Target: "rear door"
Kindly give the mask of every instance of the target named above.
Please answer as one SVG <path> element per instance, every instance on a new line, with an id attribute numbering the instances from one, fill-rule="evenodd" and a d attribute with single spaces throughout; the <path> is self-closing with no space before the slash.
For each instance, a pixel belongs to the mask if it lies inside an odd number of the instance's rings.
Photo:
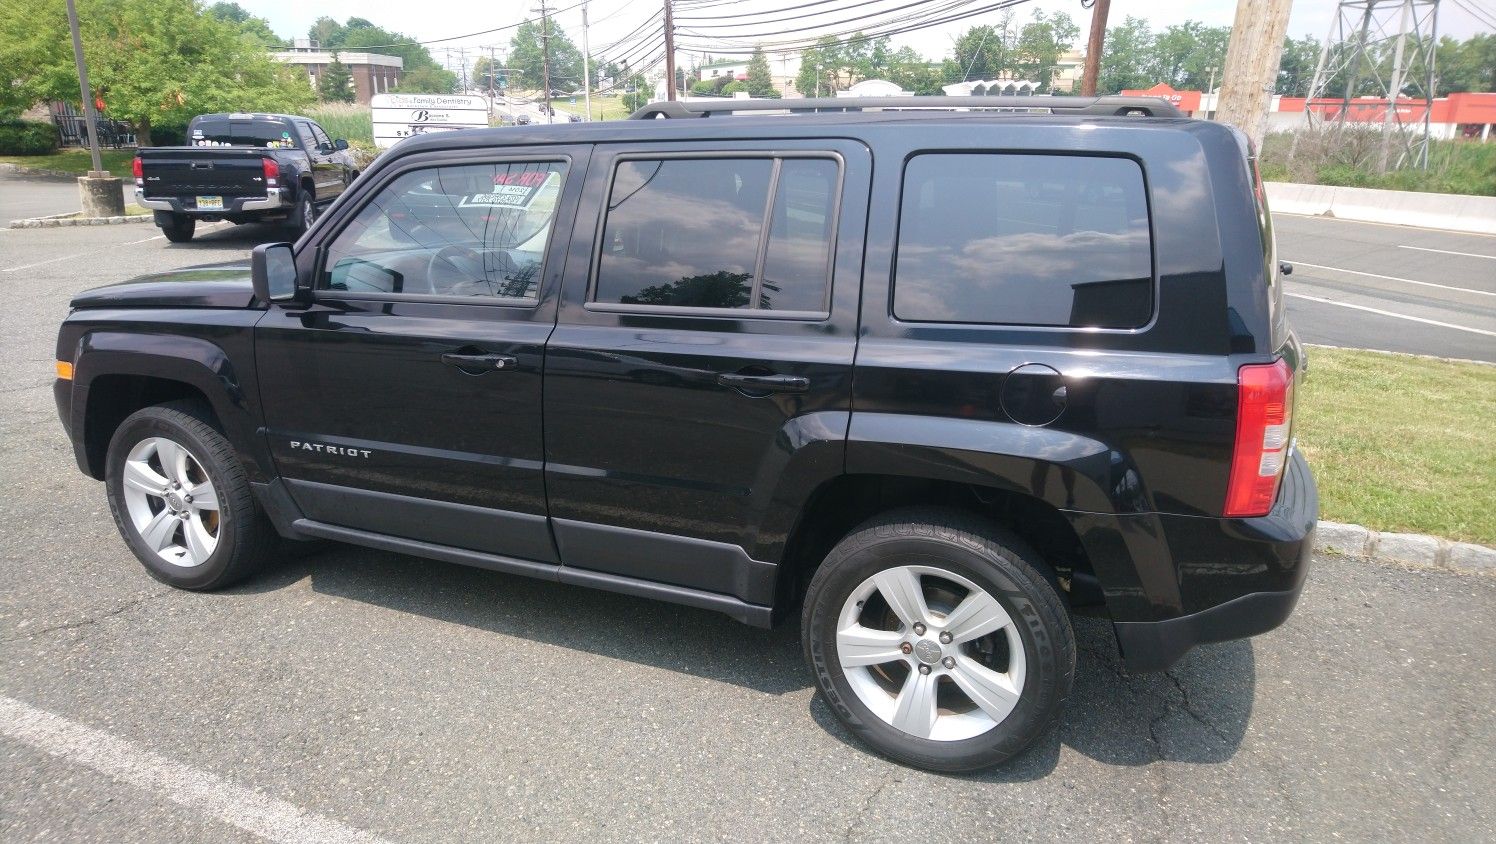
<path id="1" fill-rule="evenodd" d="M 594 237 L 574 239 L 559 322 L 547 351 L 545 410 L 548 491 L 553 528 L 565 566 L 735 596 L 748 603 L 769 604 L 773 565 L 756 557 L 766 531 L 779 486 L 809 440 L 832 439 L 821 470 L 838 474 L 851 391 L 861 244 L 870 163 L 866 148 L 848 141 L 795 141 L 761 144 L 663 144 L 596 153 L 580 218 L 595 223 Z"/>
<path id="2" fill-rule="evenodd" d="M 545 494 L 542 474 L 541 379 L 545 343 L 553 328 L 560 263 L 587 160 L 586 146 L 429 156 L 383 172 L 360 205 L 336 211 L 317 260 L 314 302 L 310 307 L 273 307 L 258 326 L 256 351 L 269 444 L 281 477 L 307 517 L 323 524 L 529 560 L 554 562 L 554 548 L 545 520 Z"/>

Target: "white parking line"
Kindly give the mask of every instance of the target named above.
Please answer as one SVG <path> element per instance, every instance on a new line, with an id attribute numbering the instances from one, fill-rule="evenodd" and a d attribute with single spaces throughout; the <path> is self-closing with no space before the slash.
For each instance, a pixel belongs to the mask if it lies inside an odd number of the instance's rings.
<path id="1" fill-rule="evenodd" d="M 162 239 L 164 234 L 152 237 L 113 245 L 104 249 L 69 255 L 21 266 L 0 269 L 0 273 L 9 273 L 67 260 L 79 258 L 127 245 L 132 245 Z"/>
<path id="2" fill-rule="evenodd" d="M 1489 255 L 1457 251 L 1398 244 L 1399 248 L 1430 252 L 1469 257 L 1482 258 L 1492 260 L 1496 260 L 1496 255 Z"/>
<path id="3" fill-rule="evenodd" d="M 11 698 L 0 696 L 0 734 L 63 760 L 85 766 L 200 813 L 206 814 L 270 841 L 291 844 L 316 844 L 320 842 L 348 842 L 352 844 L 378 844 L 386 839 L 306 811 L 290 803 L 265 796 L 209 772 L 170 759 L 113 736 Z"/>
<path id="4" fill-rule="evenodd" d="M 1496 337 L 1496 332 L 1397 313 L 1380 309 L 1320 297 L 1294 293 L 1284 292 L 1285 296 L 1323 303 L 1421 323 L 1456 330 L 1482 335 Z"/>
<path id="5" fill-rule="evenodd" d="M 1328 270 L 1398 282 L 1481 295 L 1496 296 L 1496 291 L 1485 291 L 1395 277 L 1366 272 L 1289 260 L 1288 262 L 1296 267 L 1301 266 L 1317 269 Z"/>

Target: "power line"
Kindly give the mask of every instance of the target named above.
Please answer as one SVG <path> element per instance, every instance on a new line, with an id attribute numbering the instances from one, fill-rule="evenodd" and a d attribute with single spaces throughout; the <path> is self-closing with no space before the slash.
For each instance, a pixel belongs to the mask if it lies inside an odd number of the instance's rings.
<path id="1" fill-rule="evenodd" d="M 864 29 L 847 32 L 823 34 L 818 37 L 836 37 L 844 44 L 860 43 L 929 28 L 1018 5 L 1029 0 L 1003 0 L 979 8 L 922 20 L 919 14 L 906 15 L 894 20 L 884 21 L 879 25 L 886 26 L 913 21 L 907 25 L 895 25 L 890 28 L 868 32 Z M 739 56 L 750 55 L 755 48 L 761 47 L 767 52 L 784 53 L 801 51 L 814 47 L 815 40 L 800 40 L 763 43 L 740 42 L 725 44 L 719 42 L 708 45 L 699 43 L 683 44 L 683 49 L 711 52 L 716 55 Z M 969 5 L 972 0 L 958 0 L 939 9 L 936 13 L 947 12 Z"/>

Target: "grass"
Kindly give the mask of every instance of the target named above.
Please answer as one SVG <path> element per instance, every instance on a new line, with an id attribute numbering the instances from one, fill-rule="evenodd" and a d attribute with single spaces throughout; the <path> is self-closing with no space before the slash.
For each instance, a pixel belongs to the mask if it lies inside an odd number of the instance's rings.
<path id="1" fill-rule="evenodd" d="M 1430 143 L 1428 169 L 1408 167 L 1379 174 L 1381 133 L 1373 130 L 1348 129 L 1343 132 L 1306 132 L 1300 139 L 1299 148 L 1292 158 L 1289 153 L 1293 140 L 1292 133 L 1276 133 L 1265 138 L 1262 154 L 1262 175 L 1265 180 L 1328 185 L 1456 194 L 1496 195 L 1496 144 L 1467 140 L 1435 140 Z"/>
<path id="2" fill-rule="evenodd" d="M 341 138 L 353 142 L 373 143 L 371 109 L 367 106 L 338 103 L 322 103 L 308 111 L 305 115 L 318 123 L 333 138 Z"/>
<path id="3" fill-rule="evenodd" d="M 1309 353 L 1309 376 L 1297 401 L 1294 431 L 1318 481 L 1323 519 L 1361 524 L 1375 530 L 1420 533 L 1496 546 L 1496 451 L 1490 447 L 1490 426 L 1496 418 L 1496 366 L 1376 352 L 1312 347 Z"/>
<path id="4" fill-rule="evenodd" d="M 87 149 L 66 149 L 47 155 L 10 156 L 0 156 L 0 162 L 31 168 L 61 171 L 83 175 L 92 169 L 91 156 Z M 101 151 L 101 159 L 104 166 L 114 176 L 129 179 L 133 178 L 131 164 L 136 152 L 132 149 L 117 150 L 107 149 Z"/>
<path id="5" fill-rule="evenodd" d="M 621 97 L 614 96 L 608 97 L 593 95 L 591 103 L 591 121 L 614 120 L 626 119 L 631 112 L 624 107 Z M 555 98 L 551 100 L 551 104 L 561 112 L 585 113 L 585 100 L 579 96 L 575 105 L 571 104 L 570 97 Z"/>

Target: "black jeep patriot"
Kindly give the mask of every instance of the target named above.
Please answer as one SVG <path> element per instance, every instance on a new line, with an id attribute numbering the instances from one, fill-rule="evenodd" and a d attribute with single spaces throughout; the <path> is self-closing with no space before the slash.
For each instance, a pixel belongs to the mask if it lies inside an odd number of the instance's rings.
<path id="1" fill-rule="evenodd" d="M 443 133 L 405 140 L 385 155 L 296 243 L 258 246 L 249 266 L 184 270 L 81 293 L 59 331 L 56 400 L 81 470 L 102 481 L 122 536 L 153 577 L 188 590 L 224 587 L 277 555 L 280 540 L 321 538 L 713 609 L 762 627 L 798 612 L 806 655 L 823 695 L 850 730 L 890 758 L 949 772 L 1000 763 L 1054 724 L 1074 678 L 1073 612 L 1110 618 L 1124 659 L 1133 670 L 1164 670 L 1196 644 L 1264 633 L 1289 616 L 1305 579 L 1318 507 L 1314 481 L 1292 438 L 1293 395 L 1305 359 L 1285 317 L 1271 225 L 1250 145 L 1227 125 L 1184 119 L 1160 100 L 1025 97 L 1021 99 L 812 100 L 651 106 L 626 122 Z"/>

